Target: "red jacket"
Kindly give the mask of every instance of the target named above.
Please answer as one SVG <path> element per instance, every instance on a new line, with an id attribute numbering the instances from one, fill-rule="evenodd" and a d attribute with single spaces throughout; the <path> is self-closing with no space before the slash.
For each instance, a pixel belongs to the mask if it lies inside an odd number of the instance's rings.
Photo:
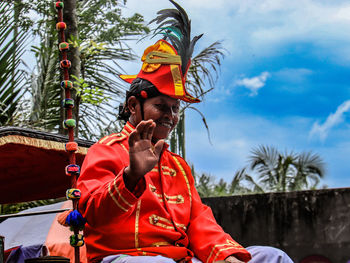
<path id="1" fill-rule="evenodd" d="M 194 255 L 204 262 L 213 262 L 224 259 L 230 255 L 234 255 L 241 260 L 248 261 L 251 257 L 247 251 L 227 234 L 221 228 L 216 222 L 210 208 L 203 204 L 194 186 L 194 182 L 190 168 L 182 158 L 164 148 L 158 164 L 138 184 L 132 193 L 125 187 L 123 179 L 123 170 L 129 165 L 128 142 L 128 137 L 134 129 L 128 122 L 121 133 L 114 134 L 105 137 L 90 148 L 83 165 L 81 175 L 77 183 L 78 188 L 82 191 L 82 197 L 79 202 L 79 208 L 87 221 L 85 229 L 88 262 L 98 262 L 105 256 L 117 254 L 142 255 L 162 255 L 176 260 L 185 259 L 189 261 Z"/>

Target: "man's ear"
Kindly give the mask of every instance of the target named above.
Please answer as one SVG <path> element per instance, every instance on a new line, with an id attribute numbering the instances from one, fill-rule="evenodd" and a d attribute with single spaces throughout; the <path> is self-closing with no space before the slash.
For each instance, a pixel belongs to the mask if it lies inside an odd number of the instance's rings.
<path id="1" fill-rule="evenodd" d="M 130 96 L 127 102 L 128 106 L 128 109 L 131 114 L 136 114 L 136 107 L 139 103 L 139 100 L 134 96 Z"/>

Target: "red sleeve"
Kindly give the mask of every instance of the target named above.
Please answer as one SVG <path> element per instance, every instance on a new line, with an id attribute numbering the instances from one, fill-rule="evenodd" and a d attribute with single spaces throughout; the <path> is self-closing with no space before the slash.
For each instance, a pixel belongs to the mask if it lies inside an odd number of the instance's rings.
<path id="1" fill-rule="evenodd" d="M 247 262 L 251 259 L 251 254 L 246 250 L 232 238 L 229 234 L 225 233 L 223 229 L 217 223 L 210 208 L 202 203 L 200 196 L 194 186 L 194 180 L 192 176 L 189 176 L 189 181 L 191 188 L 192 202 L 191 217 L 187 232 L 190 241 L 189 247 L 201 261 L 211 263 L 219 260 L 223 260 L 229 256 L 232 255 L 242 261 Z M 187 164 L 183 161 L 186 170 L 186 174 L 191 174 L 191 171 Z"/>
<path id="2" fill-rule="evenodd" d="M 79 209 L 88 222 L 93 223 L 93 220 L 99 215 L 108 214 L 109 209 L 113 207 L 118 214 L 122 215 L 130 210 L 134 206 L 138 199 L 138 196 L 141 196 L 146 186 L 142 186 L 139 184 L 145 184 L 143 180 L 141 180 L 135 190 L 137 191 L 137 196 L 128 190 L 124 184 L 123 173 L 126 166 L 128 166 L 129 159 L 128 154 L 121 146 L 117 144 L 110 146 L 97 143 L 90 148 L 88 153 L 85 158 L 82 168 L 82 171 L 77 183 L 77 187 L 81 190 L 82 194 L 79 204 Z"/>

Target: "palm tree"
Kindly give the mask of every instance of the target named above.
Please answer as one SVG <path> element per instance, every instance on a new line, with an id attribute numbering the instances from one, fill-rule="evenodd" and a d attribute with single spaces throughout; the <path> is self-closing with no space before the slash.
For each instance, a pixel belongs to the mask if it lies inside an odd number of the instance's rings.
<path id="1" fill-rule="evenodd" d="M 295 166 L 297 172 L 291 183 L 291 188 L 294 190 L 300 190 L 304 187 L 307 189 L 315 189 L 320 181 L 320 178 L 323 178 L 325 173 L 324 163 L 321 158 L 317 155 L 310 152 L 302 153 L 297 157 L 299 157 Z"/>
<path id="2" fill-rule="evenodd" d="M 238 170 L 235 174 L 229 186 L 229 194 L 231 195 L 255 193 L 263 193 L 264 191 L 254 180 L 251 176 L 247 174 L 246 169 L 247 168 L 243 168 L 243 169 Z"/>
<path id="3" fill-rule="evenodd" d="M 26 33 L 23 31 L 18 32 L 17 25 L 14 21 L 13 15 L 14 11 L 11 7 L 11 5 L 5 2 L 1 2 L 0 5 L 1 20 L 0 25 L 0 125 L 12 125 L 15 120 L 16 111 L 17 111 L 20 99 L 24 92 L 23 86 L 23 82 L 25 78 L 25 72 L 19 69 L 21 62 L 21 56 L 24 51 L 24 46 L 26 38 Z"/>
<path id="4" fill-rule="evenodd" d="M 87 139 L 97 139 L 103 133 L 116 126 L 116 108 L 125 92 L 125 88 L 116 76 L 122 72 L 120 61 L 134 59 L 135 56 L 127 45 L 126 41 L 149 30 L 143 24 L 143 16 L 136 14 L 128 18 L 122 17 L 119 6 L 126 1 L 102 1 L 90 0 L 77 2 L 76 8 L 69 6 L 73 17 L 75 12 L 78 18 L 79 35 L 73 34 L 68 35 L 67 39 L 73 49 L 78 52 L 71 58 L 72 64 L 80 65 L 78 69 L 71 72 L 71 79 L 76 81 L 74 86 L 76 90 L 75 115 L 76 120 L 80 124 L 78 128 L 80 136 Z M 39 10 L 33 9 L 38 12 L 41 18 L 34 26 L 40 25 L 41 31 L 34 28 L 33 32 L 40 38 L 40 45 L 32 48 L 37 59 L 37 64 L 32 75 L 32 81 L 30 86 L 33 106 L 30 112 L 26 112 L 31 121 L 24 125 L 38 127 L 51 131 L 56 131 L 60 129 L 64 114 L 60 106 L 60 102 L 63 96 L 60 84 L 61 79 L 58 60 L 57 35 L 55 28 L 55 10 L 50 8 L 52 3 L 45 1 L 38 1 Z"/>
<path id="5" fill-rule="evenodd" d="M 324 177 L 325 169 L 325 165 L 320 156 L 311 152 L 307 153 L 304 152 L 299 154 L 293 153 L 293 152 L 282 154 L 274 147 L 260 146 L 258 148 L 254 148 L 250 157 L 251 166 L 249 167 L 258 175 L 258 185 L 266 191 L 283 191 L 281 192 L 309 189 L 313 189 L 317 186 L 319 179 Z"/>

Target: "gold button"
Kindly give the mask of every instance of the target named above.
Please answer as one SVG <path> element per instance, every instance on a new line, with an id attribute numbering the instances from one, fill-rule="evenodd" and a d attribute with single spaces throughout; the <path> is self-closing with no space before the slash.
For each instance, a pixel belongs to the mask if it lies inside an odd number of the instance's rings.
<path id="1" fill-rule="evenodd" d="M 153 223 L 156 224 L 158 222 L 158 218 L 156 217 L 153 218 Z"/>
<path id="2" fill-rule="evenodd" d="M 184 226 L 183 229 L 185 232 L 187 230 L 186 226 Z"/>
<path id="3" fill-rule="evenodd" d="M 120 134 L 117 134 L 117 137 L 122 137 L 122 134 L 118 133 Z"/>
<path id="4" fill-rule="evenodd" d="M 170 171 L 171 176 L 173 176 L 177 173 L 173 170 Z"/>
<path id="5" fill-rule="evenodd" d="M 176 200 L 177 202 L 181 202 L 182 200 L 181 196 L 178 196 Z"/>

